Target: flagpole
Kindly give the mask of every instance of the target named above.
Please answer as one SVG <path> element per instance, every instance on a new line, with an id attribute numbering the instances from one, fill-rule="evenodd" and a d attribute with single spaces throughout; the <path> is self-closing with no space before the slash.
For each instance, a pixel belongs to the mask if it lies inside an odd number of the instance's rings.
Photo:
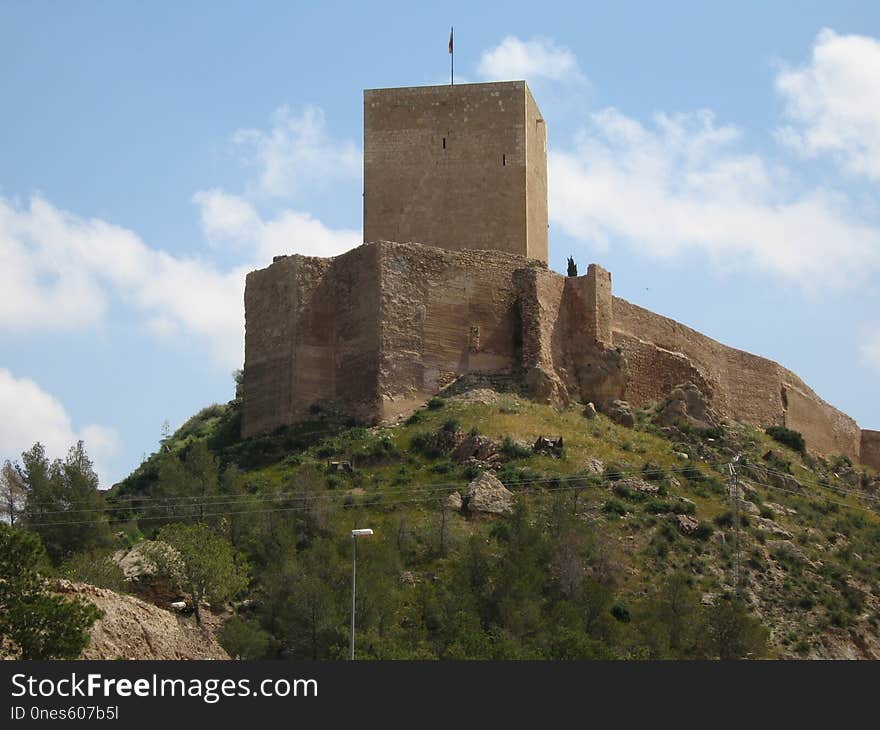
<path id="1" fill-rule="evenodd" d="M 454 86 L 454 43 L 453 45 L 454 28 L 451 28 L 450 37 L 450 61 L 451 65 L 450 72 L 450 84 Z"/>

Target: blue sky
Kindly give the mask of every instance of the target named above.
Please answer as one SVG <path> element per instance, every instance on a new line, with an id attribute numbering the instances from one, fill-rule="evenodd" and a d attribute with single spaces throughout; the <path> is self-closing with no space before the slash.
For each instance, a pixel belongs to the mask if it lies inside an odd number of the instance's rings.
<path id="1" fill-rule="evenodd" d="M 164 419 L 177 426 L 202 406 L 232 397 L 232 370 L 242 364 L 242 276 L 280 253 L 336 254 L 361 241 L 362 89 L 446 82 L 448 26 L 456 26 L 456 73 L 459 82 L 526 78 L 547 120 L 550 146 L 551 267 L 563 271 L 567 255 L 611 269 L 616 293 L 731 344 L 781 362 L 801 375 L 821 396 L 869 428 L 880 428 L 880 11 L 875 2 L 698 2 L 534 3 L 16 2 L 0 2 L 0 350 L 0 458 L 14 458 L 38 438 L 59 456 L 75 438 L 84 438 L 106 484 L 122 477 L 156 446 Z"/>

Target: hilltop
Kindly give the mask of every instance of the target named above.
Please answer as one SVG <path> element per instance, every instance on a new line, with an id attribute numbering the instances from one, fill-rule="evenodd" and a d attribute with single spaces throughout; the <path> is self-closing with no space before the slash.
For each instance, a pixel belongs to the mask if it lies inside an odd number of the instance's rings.
<path id="1" fill-rule="evenodd" d="M 148 537 L 158 524 L 193 517 L 192 502 L 168 502 L 162 487 L 162 463 L 185 458 L 199 444 L 208 447 L 222 470 L 217 493 L 201 501 L 202 516 L 247 556 L 252 568 L 251 587 L 238 605 L 237 632 L 261 647 L 259 656 L 330 658 L 344 653 L 351 527 L 371 526 L 377 534 L 361 546 L 359 622 L 363 657 L 588 657 L 711 656 L 720 649 L 675 634 L 682 624 L 703 622 L 708 636 L 723 632 L 725 622 L 739 628 L 745 652 L 781 658 L 880 658 L 877 473 L 843 458 L 812 457 L 797 433 L 778 428 L 771 435 L 718 419 L 692 385 L 677 389 L 666 402 L 629 411 L 624 403 L 610 417 L 579 404 L 560 409 L 530 401 L 507 382 L 460 382 L 397 425 L 366 428 L 316 406 L 307 421 L 245 440 L 239 439 L 240 402 L 212 406 L 191 419 L 108 497 L 122 516 L 134 518 Z M 731 500 L 731 462 L 736 464 L 739 502 Z"/>

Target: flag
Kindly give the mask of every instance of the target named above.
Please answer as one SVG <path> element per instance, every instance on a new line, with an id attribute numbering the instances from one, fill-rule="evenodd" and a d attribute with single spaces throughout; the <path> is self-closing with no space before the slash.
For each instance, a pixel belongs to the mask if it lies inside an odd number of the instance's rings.
<path id="1" fill-rule="evenodd" d="M 449 40 L 448 49 L 449 54 L 453 54 L 453 31 L 451 28 Z"/>

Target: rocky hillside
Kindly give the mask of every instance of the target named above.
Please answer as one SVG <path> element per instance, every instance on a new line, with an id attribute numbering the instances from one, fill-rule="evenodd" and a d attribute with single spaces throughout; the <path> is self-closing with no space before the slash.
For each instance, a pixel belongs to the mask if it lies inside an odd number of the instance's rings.
<path id="1" fill-rule="evenodd" d="M 229 659 L 228 655 L 217 642 L 211 629 L 212 621 L 206 621 L 205 630 L 197 628 L 193 619 L 170 612 L 133 596 L 117 593 L 108 589 L 63 580 L 58 582 L 57 591 L 62 594 L 87 601 L 98 607 L 105 614 L 92 626 L 90 646 L 82 653 L 82 659 L 117 660 Z"/>
<path id="2" fill-rule="evenodd" d="M 251 562 L 252 580 L 238 618 L 245 656 L 331 659 L 345 654 L 351 527 L 371 526 L 377 534 L 364 547 L 363 656 L 441 658 L 712 657 L 719 647 L 701 645 L 697 635 L 681 640 L 681 625 L 703 621 L 709 634 L 718 629 L 728 605 L 743 605 L 762 630 L 730 614 L 753 639 L 766 630 L 765 656 L 781 658 L 880 658 L 880 476 L 844 457 L 817 458 L 798 434 L 781 429 L 770 434 L 719 419 L 693 384 L 681 384 L 663 402 L 639 410 L 617 401 L 598 410 L 589 403 L 558 409 L 526 399 L 512 383 L 462 381 L 395 426 L 364 428 L 317 407 L 310 421 L 246 440 L 238 438 L 239 405 L 213 406 L 189 421 L 112 494 L 111 503 L 149 536 L 153 525 L 194 516 L 177 502 L 163 502 L 162 476 L 176 460 L 186 469 L 196 445 L 205 443 L 218 462 L 215 492 L 205 498 L 202 515 Z M 694 605 L 676 618 L 676 590 Z"/>

